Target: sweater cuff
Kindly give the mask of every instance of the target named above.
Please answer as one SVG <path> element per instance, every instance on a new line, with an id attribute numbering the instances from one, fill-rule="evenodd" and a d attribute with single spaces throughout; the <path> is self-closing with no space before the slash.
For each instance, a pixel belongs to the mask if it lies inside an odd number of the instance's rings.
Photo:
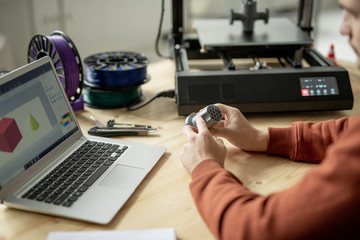
<path id="1" fill-rule="evenodd" d="M 203 174 L 211 170 L 222 168 L 223 170 L 223 166 L 217 160 L 213 159 L 207 159 L 198 164 L 193 170 L 191 174 L 192 179 L 194 180 L 201 176 Z"/>
<path id="2" fill-rule="evenodd" d="M 281 128 L 271 128 L 271 126 L 268 130 L 269 132 L 269 140 L 267 153 L 288 156 L 293 160 L 296 155 L 296 125 L 292 125 L 291 127 Z"/>

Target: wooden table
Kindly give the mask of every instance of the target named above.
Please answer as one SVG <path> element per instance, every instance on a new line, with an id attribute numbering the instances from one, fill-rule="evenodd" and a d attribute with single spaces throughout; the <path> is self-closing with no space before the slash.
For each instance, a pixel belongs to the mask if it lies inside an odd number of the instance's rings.
<path id="1" fill-rule="evenodd" d="M 199 215 L 190 195 L 188 187 L 191 179 L 179 161 L 179 157 L 186 139 L 182 132 L 185 117 L 177 115 L 177 107 L 173 99 L 165 98 L 159 98 L 140 110 L 129 112 L 124 109 L 102 110 L 87 107 L 82 111 L 76 113 L 83 132 L 94 126 L 93 122 L 90 118 L 90 114 L 103 123 L 110 119 L 114 119 L 118 122 L 148 124 L 159 127 L 158 134 L 150 136 L 123 137 L 120 139 L 163 146 L 167 147 L 167 151 L 124 206 L 118 213 L 111 223 L 105 226 L 62 218 L 27 212 L 0 206 L 0 240 L 9 239 L 45 239 L 50 231 L 126 230 L 172 227 L 176 229 L 177 237 L 182 240 L 193 239 L 214 239 Z M 260 194 L 266 194 L 288 188 L 301 179 L 308 170 L 317 165 L 306 163 L 296 163 L 279 156 L 271 156 L 260 153 L 247 153 L 239 150 L 226 143 L 229 148 L 227 158 L 226 167 L 242 180 L 248 188 Z M 359 110 L 360 73 L 355 64 L 342 62 L 350 73 L 355 101 L 353 110 L 318 112 L 286 113 L 256 114 L 246 115 L 249 121 L 256 127 L 265 129 L 270 126 L 284 127 L 295 121 L 303 120 L 318 121 L 358 114 Z M 167 60 L 151 64 L 147 69 L 153 80 L 141 87 L 148 99 L 159 91 L 174 88 L 174 62 Z"/>

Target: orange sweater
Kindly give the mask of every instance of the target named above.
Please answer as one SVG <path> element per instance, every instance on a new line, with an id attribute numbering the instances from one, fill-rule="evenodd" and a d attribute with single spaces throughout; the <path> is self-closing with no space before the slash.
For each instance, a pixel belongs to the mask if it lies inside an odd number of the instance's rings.
<path id="1" fill-rule="evenodd" d="M 269 128 L 269 138 L 268 153 L 288 156 L 295 161 L 304 160 L 320 164 L 306 174 L 302 180 L 290 188 L 284 191 L 265 196 L 257 195 L 243 186 L 241 181 L 221 166 L 217 161 L 210 159 L 202 162 L 193 170 L 190 190 L 201 216 L 217 239 L 244 239 L 249 240 L 284 239 L 289 240 L 302 239 L 360 239 L 360 116 L 318 123 L 304 122 L 297 122 L 286 128 Z"/>

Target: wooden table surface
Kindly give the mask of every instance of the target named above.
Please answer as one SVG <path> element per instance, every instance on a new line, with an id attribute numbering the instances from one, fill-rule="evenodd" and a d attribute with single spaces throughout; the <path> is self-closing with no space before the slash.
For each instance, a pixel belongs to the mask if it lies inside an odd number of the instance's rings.
<path id="1" fill-rule="evenodd" d="M 102 110 L 86 107 L 83 111 L 75 112 L 83 132 L 94 126 L 90 114 L 103 123 L 113 118 L 117 122 L 144 124 L 149 124 L 158 128 L 157 134 L 149 136 L 143 136 L 121 137 L 121 139 L 168 147 L 167 151 L 124 206 L 117 214 L 111 223 L 107 225 L 101 225 L 17 210 L 0 205 L 0 240 L 9 239 L 45 239 L 50 231 L 124 230 L 162 228 L 175 228 L 178 239 L 184 240 L 191 239 L 214 239 L 199 215 L 189 192 L 190 177 L 180 163 L 179 157 L 186 139 L 182 132 L 185 116 L 178 116 L 176 103 L 173 99 L 165 98 L 158 98 L 144 108 L 130 112 L 123 109 Z M 306 163 L 296 163 L 279 156 L 271 156 L 261 153 L 242 152 L 226 142 L 228 149 L 228 154 L 225 166 L 243 181 L 246 187 L 260 194 L 267 194 L 287 188 L 300 180 L 305 173 L 317 165 Z M 245 116 L 254 126 L 264 129 L 270 126 L 283 127 L 300 120 L 320 121 L 335 118 L 354 115 L 359 113 L 360 72 L 354 63 L 340 62 L 349 71 L 355 100 L 353 110 L 317 112 L 278 113 L 250 114 Z M 174 88 L 174 63 L 168 59 L 148 65 L 148 72 L 152 80 L 141 87 L 148 99 L 163 90 Z"/>

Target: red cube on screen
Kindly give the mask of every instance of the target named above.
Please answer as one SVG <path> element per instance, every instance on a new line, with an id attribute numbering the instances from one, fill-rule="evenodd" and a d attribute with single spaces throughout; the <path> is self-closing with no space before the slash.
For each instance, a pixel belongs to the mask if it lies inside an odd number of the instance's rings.
<path id="1" fill-rule="evenodd" d="M 18 144 L 22 138 L 22 135 L 14 118 L 5 118 L 5 117 L 0 120 L 0 151 L 7 152 L 13 152 Z"/>

